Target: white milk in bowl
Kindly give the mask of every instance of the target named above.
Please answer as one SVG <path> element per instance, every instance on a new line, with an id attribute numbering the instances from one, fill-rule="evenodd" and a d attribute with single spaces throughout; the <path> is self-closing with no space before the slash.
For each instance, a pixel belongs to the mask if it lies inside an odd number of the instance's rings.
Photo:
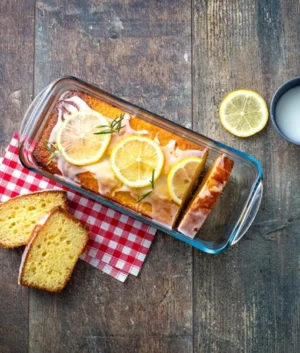
<path id="1" fill-rule="evenodd" d="M 300 86 L 297 86 L 286 91 L 279 100 L 276 106 L 275 111 L 276 122 L 279 129 L 286 137 L 296 143 L 300 144 Z"/>

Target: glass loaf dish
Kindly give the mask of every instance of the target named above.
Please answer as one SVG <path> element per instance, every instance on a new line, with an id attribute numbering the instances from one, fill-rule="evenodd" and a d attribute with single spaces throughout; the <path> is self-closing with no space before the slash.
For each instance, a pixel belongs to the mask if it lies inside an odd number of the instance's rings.
<path id="1" fill-rule="evenodd" d="M 105 92 L 98 88 L 74 77 L 63 77 L 53 82 L 37 95 L 25 114 L 20 131 L 19 152 L 20 160 L 25 167 L 41 175 L 45 176 L 103 204 L 116 210 L 133 217 L 158 229 L 205 252 L 215 254 L 222 252 L 242 238 L 254 220 L 260 204 L 263 192 L 262 173 L 262 168 L 260 164 L 254 157 L 196 133 L 167 120 Z M 145 125 L 161 129 L 171 136 L 175 136 L 188 145 L 190 149 L 195 150 L 195 145 L 197 150 L 193 155 L 201 157 L 208 150 L 208 156 L 206 162 L 206 171 L 220 155 L 224 155 L 235 163 L 227 185 L 212 211 L 193 239 L 186 236 L 171 226 L 172 221 L 158 221 L 147 214 L 143 215 L 136 210 L 122 205 L 115 200 L 101 195 L 97 192 L 82 187 L 76 178 L 76 172 L 67 175 L 70 177 L 61 176 L 55 169 L 43 167 L 35 154 L 35 150 L 41 141 L 47 128 L 53 119 L 54 111 L 58 115 L 58 107 L 63 97 L 73 96 L 67 92 L 79 93 L 84 97 L 90 97 L 96 101 L 100 101 L 107 105 L 113 106 L 116 112 L 120 110 L 145 122 Z M 72 110 L 71 108 L 74 104 L 69 105 L 66 110 Z M 55 126 L 52 124 L 51 132 Z M 94 173 L 91 166 L 90 172 Z M 78 103 L 74 105 L 78 109 Z"/>

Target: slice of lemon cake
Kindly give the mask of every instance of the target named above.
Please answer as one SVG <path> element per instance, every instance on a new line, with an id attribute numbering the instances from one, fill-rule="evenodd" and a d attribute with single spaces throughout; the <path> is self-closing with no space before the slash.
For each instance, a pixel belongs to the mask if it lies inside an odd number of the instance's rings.
<path id="1" fill-rule="evenodd" d="M 217 202 L 222 193 L 223 190 L 227 183 L 234 165 L 234 162 L 222 154 L 216 160 L 210 168 L 190 203 L 184 213 L 178 227 L 179 231 L 190 238 L 194 238 L 196 234 L 203 224 Z"/>
<path id="2" fill-rule="evenodd" d="M 44 215 L 50 212 L 55 207 L 60 206 L 66 209 L 66 195 L 65 191 L 47 190 L 46 191 L 36 192 L 29 194 L 18 196 L 0 204 L 0 246 L 7 248 L 13 248 L 26 245 L 35 226 L 42 217 Z"/>
<path id="3" fill-rule="evenodd" d="M 26 286 L 48 291 L 53 292 L 60 292 L 65 286 L 70 278 L 76 263 L 84 250 L 88 241 L 88 230 L 80 221 L 69 214 L 62 207 L 58 207 L 52 210 L 42 225 L 36 225 L 29 242 L 24 251 L 19 272 L 19 284 Z"/>

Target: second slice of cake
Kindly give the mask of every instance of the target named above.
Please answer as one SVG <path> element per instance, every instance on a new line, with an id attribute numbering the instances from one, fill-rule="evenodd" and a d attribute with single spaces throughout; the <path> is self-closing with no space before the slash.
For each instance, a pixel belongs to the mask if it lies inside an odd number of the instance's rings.
<path id="1" fill-rule="evenodd" d="M 222 193 L 224 188 L 226 185 L 234 165 L 234 161 L 223 155 L 218 157 L 209 170 L 195 194 L 195 195 L 184 212 L 183 216 L 178 226 L 178 230 L 185 235 L 191 238 L 194 238 L 196 234 L 203 224 L 214 207 Z"/>
<path id="2" fill-rule="evenodd" d="M 26 286 L 53 292 L 61 291 L 65 286 L 70 278 L 76 263 L 84 250 L 88 241 L 88 230 L 80 221 L 69 214 L 62 207 L 57 207 L 50 212 L 44 223 L 36 226 L 28 243 L 23 254 L 22 261 L 19 272 L 19 283 Z"/>

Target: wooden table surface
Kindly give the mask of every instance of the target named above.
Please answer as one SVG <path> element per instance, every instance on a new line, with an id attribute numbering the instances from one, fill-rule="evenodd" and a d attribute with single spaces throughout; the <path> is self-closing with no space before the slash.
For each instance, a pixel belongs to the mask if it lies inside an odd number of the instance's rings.
<path id="1" fill-rule="evenodd" d="M 80 261 L 66 290 L 54 295 L 17 286 L 17 274 L 22 250 L 0 250 L 0 353 L 115 353 L 193 353 L 299 353 L 300 349 L 300 212 L 300 147 L 286 142 L 276 132 L 270 123 L 262 133 L 246 140 L 237 138 L 224 131 L 218 120 L 218 106 L 225 94 L 233 89 L 246 88 L 260 92 L 269 102 L 278 85 L 300 73 L 300 0 L 127 0 L 91 1 L 71 0 L 5 0 L 0 2 L 0 145 L 3 152 L 14 131 L 18 130 L 23 116 L 32 99 L 46 84 L 63 75 L 74 75 L 169 119 L 256 156 L 264 167 L 264 195 L 261 208 L 254 224 L 241 242 L 224 254 L 215 256 L 204 254 L 160 232 L 156 237 L 139 278 L 131 277 L 123 284 Z"/>

